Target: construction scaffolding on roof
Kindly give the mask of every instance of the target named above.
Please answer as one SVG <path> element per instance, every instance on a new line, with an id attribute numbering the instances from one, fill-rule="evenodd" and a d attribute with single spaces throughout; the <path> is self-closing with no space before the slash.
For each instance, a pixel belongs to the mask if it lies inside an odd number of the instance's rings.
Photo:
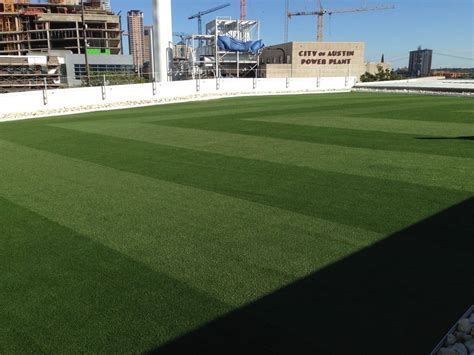
<path id="1" fill-rule="evenodd" d="M 228 37 L 241 42 L 256 42 L 260 40 L 260 25 L 258 20 L 247 20 L 233 19 L 229 17 L 218 17 L 206 25 L 206 33 L 202 35 L 190 35 L 189 40 L 191 48 L 191 56 L 189 65 L 192 77 L 247 77 L 254 76 L 259 64 L 259 58 L 260 52 L 241 52 L 222 48 L 219 44 L 219 38 Z M 203 41 L 205 45 L 199 47 Z"/>

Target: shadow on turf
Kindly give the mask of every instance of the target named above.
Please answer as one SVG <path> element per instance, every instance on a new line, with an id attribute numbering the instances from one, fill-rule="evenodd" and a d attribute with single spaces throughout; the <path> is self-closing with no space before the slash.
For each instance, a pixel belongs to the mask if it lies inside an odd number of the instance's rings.
<path id="1" fill-rule="evenodd" d="M 425 140 L 474 140 L 474 136 L 461 136 L 457 137 L 419 137 L 416 139 Z"/>
<path id="2" fill-rule="evenodd" d="M 203 354 L 219 353 L 294 354 L 428 354 L 436 344 L 474 300 L 474 197 L 463 202 L 395 234 L 376 244 L 234 312 L 210 323 L 168 344 L 149 352 L 160 354 L 174 353 Z"/>

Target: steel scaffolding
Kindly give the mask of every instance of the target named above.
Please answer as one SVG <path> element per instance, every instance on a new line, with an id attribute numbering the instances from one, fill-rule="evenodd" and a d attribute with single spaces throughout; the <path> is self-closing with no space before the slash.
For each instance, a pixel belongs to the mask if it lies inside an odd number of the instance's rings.
<path id="1" fill-rule="evenodd" d="M 218 17 L 206 25 L 206 33 L 202 35 L 190 35 L 191 52 L 190 65 L 192 72 L 193 79 L 199 75 L 203 77 L 244 77 L 253 75 L 259 64 L 259 54 L 226 51 L 219 48 L 218 41 L 218 36 L 228 36 L 240 41 L 257 41 L 260 37 L 260 25 L 258 20 L 247 20 L 233 19 L 229 17 Z M 204 46 L 198 47 L 200 42 L 204 42 Z"/>

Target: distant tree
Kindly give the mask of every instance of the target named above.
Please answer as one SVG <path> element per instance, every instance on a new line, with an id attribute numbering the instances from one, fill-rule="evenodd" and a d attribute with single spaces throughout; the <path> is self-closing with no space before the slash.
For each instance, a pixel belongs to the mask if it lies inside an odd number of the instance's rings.
<path id="1" fill-rule="evenodd" d="M 90 86 L 99 86 L 103 85 L 105 76 L 105 84 L 110 86 L 115 85 L 137 84 L 144 83 L 148 82 L 147 78 L 141 77 L 134 73 L 107 72 L 94 72 L 90 74 L 91 79 Z M 82 80 L 82 86 L 87 86 L 87 79 L 85 76 Z"/>
<path id="2" fill-rule="evenodd" d="M 360 78 L 361 82 L 371 82 L 376 81 L 376 79 L 375 75 L 368 72 L 365 72 Z"/>
<path id="3" fill-rule="evenodd" d="M 382 65 L 378 65 L 377 68 L 378 70 L 376 74 L 372 74 L 368 72 L 364 73 L 360 78 L 361 82 L 387 81 L 394 80 L 400 80 L 401 78 L 402 77 L 393 70 L 387 69 L 384 70 Z"/>

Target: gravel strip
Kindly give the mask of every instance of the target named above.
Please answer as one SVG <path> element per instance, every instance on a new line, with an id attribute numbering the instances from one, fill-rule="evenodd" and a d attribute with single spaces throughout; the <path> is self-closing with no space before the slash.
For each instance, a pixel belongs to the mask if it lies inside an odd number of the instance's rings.
<path id="1" fill-rule="evenodd" d="M 158 98 L 145 100 L 116 102 L 112 103 L 104 103 L 93 105 L 86 105 L 63 108 L 55 109 L 49 109 L 33 112 L 22 112 L 0 115 L 0 123 L 2 122 L 44 117 L 68 115 L 75 114 L 99 111 L 149 106 L 184 102 L 201 101 L 234 97 L 257 96 L 267 96 L 308 94 L 325 93 L 335 93 L 350 92 L 350 89 L 338 90 L 310 90 L 287 92 L 289 91 L 269 92 L 261 92 L 257 93 L 253 92 L 245 93 L 205 94 L 190 95 L 185 97 L 163 98 Z"/>
<path id="2" fill-rule="evenodd" d="M 449 332 L 431 354 L 432 355 L 474 355 L 474 304 L 451 329 Z"/>

